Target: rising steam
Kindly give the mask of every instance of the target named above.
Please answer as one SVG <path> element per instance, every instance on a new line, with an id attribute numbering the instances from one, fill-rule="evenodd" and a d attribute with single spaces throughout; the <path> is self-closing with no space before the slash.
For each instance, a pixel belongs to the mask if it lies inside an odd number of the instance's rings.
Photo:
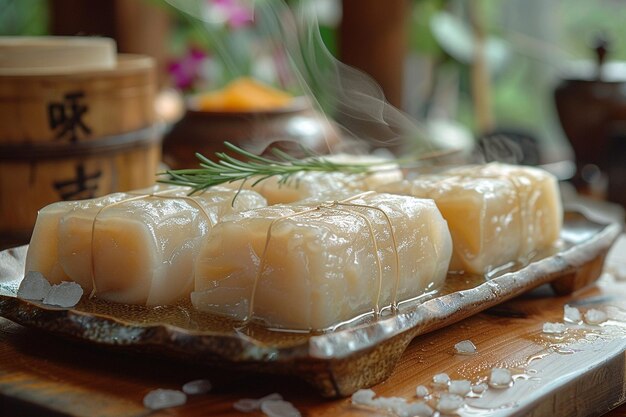
<path id="1" fill-rule="evenodd" d="M 434 150 L 423 130 L 419 128 L 417 122 L 387 102 L 379 85 L 369 76 L 336 60 L 324 45 L 319 31 L 316 16 L 302 12 L 296 14 L 281 0 L 239 0 L 254 12 L 254 35 L 263 41 L 263 53 L 277 57 L 276 69 L 282 75 L 280 79 L 283 88 L 305 95 L 316 109 L 336 122 L 342 133 L 342 144 L 328 150 L 332 152 L 345 151 L 352 153 L 364 153 L 380 148 L 420 152 Z M 206 0 L 166 0 L 173 6 L 189 15 L 197 24 L 201 24 L 206 36 L 211 39 L 227 71 L 235 75 L 244 75 L 238 59 L 241 50 L 227 43 L 215 42 L 215 18 L 206 13 Z M 269 144 L 259 144 L 260 151 Z"/>

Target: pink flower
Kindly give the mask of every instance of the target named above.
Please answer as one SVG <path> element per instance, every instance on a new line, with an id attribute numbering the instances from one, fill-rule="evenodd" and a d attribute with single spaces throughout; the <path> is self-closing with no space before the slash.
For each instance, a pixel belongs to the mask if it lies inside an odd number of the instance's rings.
<path id="1" fill-rule="evenodd" d="M 221 13 L 225 16 L 225 20 L 229 26 L 235 29 L 248 25 L 253 21 L 254 17 L 252 8 L 247 6 L 240 0 L 209 0 L 210 3 Z"/>

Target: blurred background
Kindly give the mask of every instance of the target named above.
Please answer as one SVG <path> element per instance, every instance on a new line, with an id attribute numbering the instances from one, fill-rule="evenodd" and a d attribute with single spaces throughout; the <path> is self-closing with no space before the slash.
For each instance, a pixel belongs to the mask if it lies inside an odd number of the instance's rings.
<path id="1" fill-rule="evenodd" d="M 382 85 L 389 101 L 419 119 L 447 119 L 474 133 L 497 125 L 528 130 L 541 137 L 549 151 L 567 146 L 556 116 L 553 93 L 563 65 L 572 59 L 594 59 L 593 41 L 602 34 L 611 40 L 610 59 L 626 59 L 626 10 L 620 0 L 558 0 L 547 2 L 539 0 L 389 0 L 380 5 L 374 0 L 292 0 L 287 2 L 293 8 L 306 7 L 317 14 L 322 36 L 331 53 L 344 61 L 369 71 Z M 218 39 L 209 39 L 181 13 L 161 0 L 97 0 L 86 2 L 78 0 L 0 0 L 0 35 L 89 35 L 113 37 L 120 52 L 142 53 L 155 57 L 159 64 L 161 86 L 172 86 L 187 92 L 216 88 L 224 84 L 228 76 L 222 68 L 213 43 Z M 490 85 L 490 119 L 481 122 L 476 116 L 471 85 L 472 45 L 478 35 L 483 38 Z M 246 39 L 249 21 L 233 0 L 206 0 L 207 6 L 223 13 L 223 31 L 241 32 L 236 42 L 258 42 L 258 39 Z M 265 81 L 276 82 L 280 76 L 265 59 L 247 63 L 249 72 Z M 367 45 L 372 37 L 386 37 L 378 41 L 397 46 L 378 51 Z M 347 44 L 342 48 L 342 36 Z"/>
<path id="2" fill-rule="evenodd" d="M 620 0 L 362 0 L 290 0 L 285 3 L 296 15 L 313 16 L 316 33 L 332 56 L 370 75 L 380 86 L 388 102 L 415 120 L 420 132 L 440 148 L 458 150 L 466 156 L 479 154 L 484 162 L 501 157 L 501 148 L 515 147 L 516 162 L 542 166 L 575 185 L 581 194 L 626 204 L 626 66 L 626 10 Z M 249 1 L 239 0 L 194 0 L 196 20 L 180 10 L 184 1 L 143 0 L 0 0 L 0 36 L 76 35 L 114 38 L 118 52 L 146 55 L 155 59 L 156 114 L 164 123 L 163 162 L 176 169 L 194 164 L 193 151 L 211 154 L 226 139 L 242 144 L 262 132 L 270 140 L 288 137 L 315 149 L 334 144 L 349 129 L 356 137 L 368 135 L 341 118 L 359 119 L 359 115 L 341 111 L 341 106 L 326 106 L 337 85 L 321 82 L 326 74 L 320 63 L 333 61 L 315 46 L 299 44 L 303 62 L 294 64 L 290 49 L 276 46 L 290 43 L 288 28 L 290 21 L 279 9 L 273 19 L 256 20 Z M 291 97 L 306 95 L 316 98 L 314 109 L 291 104 L 280 111 L 285 94 Z M 358 82 L 353 89 L 365 87 L 378 99 L 376 87 Z M 367 110 L 388 116 L 387 106 Z M 311 63 L 317 64 L 317 76 L 310 77 Z M 372 137 L 387 135 L 373 128 Z M 259 103 L 248 103 L 248 97 L 258 97 Z M 356 102 L 340 102 L 345 108 Z M 393 120 L 405 119 L 394 112 Z M 385 125 L 396 132 L 393 122 Z M 289 71 L 295 65 L 301 73 Z"/>

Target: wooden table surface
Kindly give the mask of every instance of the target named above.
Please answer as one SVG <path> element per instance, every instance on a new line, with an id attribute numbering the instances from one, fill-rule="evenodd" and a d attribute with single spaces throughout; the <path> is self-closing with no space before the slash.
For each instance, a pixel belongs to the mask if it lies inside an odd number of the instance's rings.
<path id="1" fill-rule="evenodd" d="M 513 369 L 518 376 L 512 388 L 504 390 L 491 390 L 458 413 L 462 416 L 551 415 L 603 415 L 626 401 L 626 282 L 615 278 L 625 274 L 605 274 L 598 283 L 571 296 L 555 297 L 548 286 L 438 331 L 418 337 L 411 343 L 391 377 L 373 388 L 377 395 L 403 397 L 411 401 L 415 400 L 415 387 L 421 384 L 428 385 L 435 373 L 446 372 L 454 379 L 484 380 L 493 366 L 503 366 Z M 372 416 L 389 414 L 352 406 L 349 399 L 326 400 L 299 381 L 273 376 L 220 372 L 200 366 L 194 367 L 153 357 L 140 356 L 59 339 L 0 319 L 0 416 L 229 416 L 243 415 L 231 407 L 237 399 L 259 397 L 278 391 L 306 416 Z M 215 387 L 209 394 L 190 397 L 184 406 L 151 412 L 142 406 L 144 394 L 156 388 L 180 389 L 183 383 L 199 378 L 209 378 Z M 582 310 L 597 308 L 607 311 L 612 319 L 602 326 L 585 326 L 579 329 L 569 329 L 563 340 L 542 334 L 542 323 L 562 321 L 564 304 L 576 305 Z M 606 270 L 613 271 L 626 263 L 626 237 L 621 237 L 609 256 Z M 464 339 L 473 340 L 479 352 L 471 357 L 454 354 L 453 344 Z M 608 416 L 626 416 L 626 407 L 619 407 Z"/>

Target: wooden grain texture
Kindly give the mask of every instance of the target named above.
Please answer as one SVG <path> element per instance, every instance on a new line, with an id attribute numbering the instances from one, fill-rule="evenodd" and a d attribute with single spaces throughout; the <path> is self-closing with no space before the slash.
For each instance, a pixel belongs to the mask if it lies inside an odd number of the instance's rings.
<path id="1" fill-rule="evenodd" d="M 342 5 L 342 12 L 343 16 L 340 28 L 339 43 L 340 61 L 365 72 L 375 79 L 382 89 L 387 100 L 394 106 L 400 108 L 403 104 L 402 99 L 404 66 L 407 49 L 407 28 L 410 11 L 409 3 L 404 0 L 390 0 L 382 2 L 375 0 L 343 0 Z"/>
<path id="2" fill-rule="evenodd" d="M 147 187 L 153 184 L 161 156 L 161 144 L 157 133 L 146 142 L 120 151 L 96 153 L 92 155 L 73 156 L 35 161 L 0 161 L 0 242 L 3 237 L 13 242 L 13 246 L 28 243 L 39 210 L 48 204 L 61 200 L 61 191 L 80 191 L 78 183 L 59 190 L 54 186 L 59 183 L 77 181 L 79 169 L 87 176 L 98 175 L 98 177 L 85 181 L 85 186 L 98 188 L 92 191 L 86 190 L 77 193 L 76 199 L 106 195 L 118 191 L 125 191 Z"/>
<path id="3" fill-rule="evenodd" d="M 75 100 L 78 106 L 88 106 L 88 111 L 81 113 L 81 120 L 90 129 L 89 133 L 78 130 L 80 140 L 89 140 L 139 129 L 152 125 L 155 120 L 154 99 L 156 92 L 156 77 L 153 59 L 144 56 L 119 54 L 116 67 L 109 69 L 87 70 L 67 68 L 54 68 L 48 73 L 39 70 L 29 75 L 23 68 L 14 73 L 0 72 L 0 144 L 27 144 L 51 142 L 65 143 L 65 138 L 58 138 L 59 128 L 53 130 L 50 125 L 50 104 L 65 105 L 66 117 L 72 117 L 71 103 L 65 95 L 76 93 L 83 94 Z"/>
<path id="4" fill-rule="evenodd" d="M 0 68 L 0 245 L 27 243 L 39 209 L 55 201 L 84 199 L 145 187 L 153 184 L 161 156 L 160 132 L 155 126 L 154 100 L 156 91 L 156 79 L 153 59 L 144 56 L 120 54 L 114 67 L 101 69 L 87 69 L 79 67 L 24 68 Z"/>
<path id="5" fill-rule="evenodd" d="M 474 405 L 493 409 L 465 408 L 458 415 L 503 416 L 515 415 L 542 416 L 588 416 L 601 415 L 618 406 L 626 398 L 625 361 L 626 331 L 626 281 L 620 282 L 606 274 L 598 283 L 571 296 L 556 296 L 547 286 L 441 330 L 419 337 L 412 342 L 389 379 L 373 388 L 378 395 L 403 397 L 414 401 L 415 386 L 428 383 L 434 374 L 445 371 L 453 378 L 482 379 L 493 366 L 507 366 L 520 375 L 511 389 L 490 391 Z M 234 416 L 242 414 L 232 408 L 233 401 L 246 397 L 259 397 L 272 392 L 280 392 L 307 416 L 331 416 L 348 417 L 386 415 L 350 405 L 349 399 L 325 401 L 302 383 L 286 378 L 219 372 L 207 368 L 188 366 L 155 358 L 120 353 L 57 339 L 3 320 L 0 325 L 0 406 L 12 412 L 6 415 L 20 415 L 27 405 L 40 407 L 37 416 L 46 409 L 52 415 L 101 416 Z M 207 395 L 191 397 L 186 405 L 150 414 L 142 405 L 143 395 L 155 388 L 180 389 L 182 384 L 197 378 L 209 378 L 214 384 L 214 391 Z M 614 320 L 606 325 L 568 331 L 567 337 L 561 341 L 541 334 L 542 324 L 547 321 L 562 321 L 563 307 L 568 302 L 584 311 L 592 307 L 606 310 Z M 453 344 L 464 339 L 471 339 L 480 350 L 475 356 L 454 355 Z M 626 263 L 626 238 L 622 238 L 610 256 L 609 266 Z M 613 417 L 623 414 L 618 410 L 611 413 Z"/>
<path id="6" fill-rule="evenodd" d="M 0 74 L 15 72 L 26 69 L 36 69 L 43 72 L 49 71 L 53 68 L 92 69 L 96 68 L 103 69 L 115 67 L 116 59 L 116 43 L 111 39 L 100 37 L 55 37 L 41 36 L 35 37 L 11 36 L 7 37 L 3 36 L 0 40 Z"/>

